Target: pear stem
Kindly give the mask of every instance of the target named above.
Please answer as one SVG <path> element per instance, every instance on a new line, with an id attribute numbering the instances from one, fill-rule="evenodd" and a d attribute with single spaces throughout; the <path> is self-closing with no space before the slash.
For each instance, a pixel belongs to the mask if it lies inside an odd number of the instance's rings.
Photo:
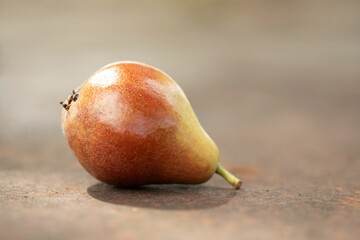
<path id="1" fill-rule="evenodd" d="M 242 182 L 228 171 L 218 163 L 216 170 L 216 173 L 220 175 L 228 182 L 237 190 L 240 189 Z"/>

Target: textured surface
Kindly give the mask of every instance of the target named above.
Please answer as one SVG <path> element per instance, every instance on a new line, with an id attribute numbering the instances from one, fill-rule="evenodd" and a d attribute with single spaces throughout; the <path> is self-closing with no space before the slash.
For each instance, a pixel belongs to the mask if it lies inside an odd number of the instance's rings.
<path id="1" fill-rule="evenodd" d="M 116 1 L 94 1 L 0 0 L 0 239 L 160 239 L 358 239 L 360 220 L 360 39 L 360 1 L 225 1 Z M 60 129 L 60 101 L 101 66 L 117 60 L 136 60 L 159 67 L 172 76 L 184 90 L 204 127 L 219 146 L 222 163 L 244 181 L 242 191 L 235 191 L 218 175 L 205 184 L 196 186 L 173 185 L 167 186 L 150 186 L 133 189 L 120 189 L 99 183 L 85 172 L 73 156 L 65 142 Z"/>

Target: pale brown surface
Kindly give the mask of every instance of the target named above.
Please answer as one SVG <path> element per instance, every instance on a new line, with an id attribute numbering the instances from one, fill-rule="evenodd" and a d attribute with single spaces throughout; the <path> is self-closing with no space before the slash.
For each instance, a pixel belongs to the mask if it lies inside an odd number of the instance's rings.
<path id="1" fill-rule="evenodd" d="M 130 1 L 54 1 L 38 0 L 24 1 L 0 0 L 0 239 L 198 239 L 358 239 L 360 235 L 360 36 L 360 1 L 225 1 L 188 1 L 178 2 L 162 1 L 137 3 Z M 156 66 L 167 72 L 182 86 L 204 127 L 219 146 L 223 164 L 244 180 L 242 191 L 235 191 L 217 175 L 204 185 L 192 186 L 177 185 L 144 187 L 136 189 L 116 189 L 98 182 L 87 174 L 76 161 L 63 138 L 60 127 L 60 101 L 93 72 L 104 65 L 117 60 L 137 60 Z"/>

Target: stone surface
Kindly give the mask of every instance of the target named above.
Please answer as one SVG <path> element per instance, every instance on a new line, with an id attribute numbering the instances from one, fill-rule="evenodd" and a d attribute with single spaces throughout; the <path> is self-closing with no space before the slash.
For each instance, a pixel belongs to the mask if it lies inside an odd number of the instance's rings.
<path id="1" fill-rule="evenodd" d="M 233 2 L 213 1 L 58 1 L 38 0 L 26 1 L 0 0 L 0 239 L 277 239 L 358 239 L 360 233 L 360 67 L 359 1 L 237 1 Z M 117 188 L 100 183 L 86 173 L 71 153 L 62 135 L 60 127 L 60 102 L 95 70 L 113 60 L 138 60 L 159 67 L 172 76 L 183 88 L 205 128 L 220 147 L 222 164 L 242 179 L 244 183 L 241 191 L 235 191 L 218 175 L 205 184 L 193 186 L 178 185 L 146 186 L 130 189 Z"/>

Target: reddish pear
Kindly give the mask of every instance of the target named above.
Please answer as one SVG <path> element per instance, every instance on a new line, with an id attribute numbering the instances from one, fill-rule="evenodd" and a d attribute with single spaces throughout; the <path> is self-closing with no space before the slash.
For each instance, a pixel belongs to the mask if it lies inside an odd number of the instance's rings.
<path id="1" fill-rule="evenodd" d="M 182 90 L 173 79 L 160 70 L 144 64 L 133 62 L 118 62 L 105 66 L 96 72 L 67 98 L 62 104 L 62 129 L 70 147 L 83 167 L 93 176 L 99 180 L 109 184 L 128 187 L 147 184 L 168 184 L 172 183 L 189 184 L 197 184 L 207 182 L 216 172 L 222 176 L 238 190 L 242 182 L 220 166 L 218 148 L 201 126 L 190 104 Z"/>

